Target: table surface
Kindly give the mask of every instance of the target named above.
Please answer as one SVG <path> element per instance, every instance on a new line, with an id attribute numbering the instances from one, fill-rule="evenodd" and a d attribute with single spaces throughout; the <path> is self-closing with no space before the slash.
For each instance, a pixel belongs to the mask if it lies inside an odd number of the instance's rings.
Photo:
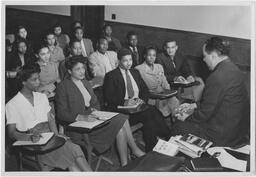
<path id="1" fill-rule="evenodd" d="M 56 136 L 54 136 L 44 145 L 39 145 L 25 146 L 18 147 L 20 148 L 24 151 L 27 151 L 37 153 L 46 153 L 54 150 L 64 145 L 66 141 L 64 138 Z"/>

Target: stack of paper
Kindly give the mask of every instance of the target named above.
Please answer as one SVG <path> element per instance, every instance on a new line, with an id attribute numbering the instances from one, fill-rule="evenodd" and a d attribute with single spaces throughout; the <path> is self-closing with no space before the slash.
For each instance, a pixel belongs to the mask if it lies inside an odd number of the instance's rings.
<path id="1" fill-rule="evenodd" d="M 17 141 L 13 143 L 13 146 L 19 146 L 34 145 L 44 145 L 53 137 L 54 133 L 52 132 L 48 132 L 46 133 L 41 133 L 41 136 L 38 142 L 33 143 L 32 141 Z"/>
<path id="2" fill-rule="evenodd" d="M 211 155 L 213 155 L 215 153 L 220 153 L 220 155 L 216 157 L 219 161 L 222 167 L 224 167 L 240 171 L 246 171 L 247 161 L 241 160 L 234 157 L 226 151 L 225 150 L 223 147 L 214 147 L 210 148 L 206 151 Z"/>

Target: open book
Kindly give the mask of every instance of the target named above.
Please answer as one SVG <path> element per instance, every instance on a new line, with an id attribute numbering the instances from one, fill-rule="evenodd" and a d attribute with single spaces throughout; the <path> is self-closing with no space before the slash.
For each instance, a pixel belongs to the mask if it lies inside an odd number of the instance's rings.
<path id="1" fill-rule="evenodd" d="M 52 132 L 48 132 L 46 133 L 41 133 L 41 136 L 38 142 L 34 143 L 31 141 L 17 141 L 13 143 L 13 146 L 22 146 L 37 145 L 44 145 L 53 137 L 54 133 Z"/>
<path id="2" fill-rule="evenodd" d="M 120 113 L 111 112 L 99 111 L 95 111 L 90 114 L 93 114 L 95 118 L 96 116 L 95 121 L 91 122 L 83 121 L 77 121 L 70 124 L 69 126 L 73 127 L 77 127 L 82 128 L 91 129 L 101 124 L 110 119 L 119 114 Z"/>
<path id="3" fill-rule="evenodd" d="M 180 151 L 185 154 L 193 158 L 200 157 L 202 153 L 206 151 L 213 143 L 209 141 L 191 134 L 186 134 L 188 135 L 181 136 L 181 135 L 173 137 L 170 137 L 172 138 L 168 141 L 177 144 L 179 147 L 179 151 Z"/>

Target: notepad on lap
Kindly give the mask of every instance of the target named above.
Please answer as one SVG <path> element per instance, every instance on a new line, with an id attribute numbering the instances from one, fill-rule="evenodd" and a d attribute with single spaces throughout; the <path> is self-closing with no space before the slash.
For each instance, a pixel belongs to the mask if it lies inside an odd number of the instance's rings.
<path id="1" fill-rule="evenodd" d="M 13 146 L 21 146 L 36 145 L 44 145 L 53 137 L 54 133 L 52 132 L 48 132 L 46 133 L 41 133 L 41 137 L 42 136 L 39 140 L 38 142 L 34 143 L 31 141 L 17 141 L 13 143 Z"/>
<path id="2" fill-rule="evenodd" d="M 82 128 L 91 129 L 101 124 L 110 119 L 119 114 L 120 113 L 110 112 L 99 111 L 95 111 L 90 114 L 92 114 L 96 116 L 98 118 L 94 120 L 96 121 L 91 122 L 83 121 L 77 121 L 70 124 L 69 126 L 74 127 Z"/>

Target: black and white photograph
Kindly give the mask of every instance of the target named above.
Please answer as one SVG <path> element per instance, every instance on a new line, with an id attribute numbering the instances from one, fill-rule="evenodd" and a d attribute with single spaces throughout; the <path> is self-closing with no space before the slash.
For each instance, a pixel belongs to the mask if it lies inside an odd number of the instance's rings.
<path id="1" fill-rule="evenodd" d="M 255 175 L 255 17 L 256 1 L 229 1 L 224 3 L 208 1 L 182 2 L 130 1 L 2 1 L 1 6 L 1 111 L 1 174 L 6 176 L 21 175 L 34 176 L 38 175 L 71 176 L 128 176 L 132 175 L 137 176 L 213 175 L 243 176 L 248 175 Z"/>

